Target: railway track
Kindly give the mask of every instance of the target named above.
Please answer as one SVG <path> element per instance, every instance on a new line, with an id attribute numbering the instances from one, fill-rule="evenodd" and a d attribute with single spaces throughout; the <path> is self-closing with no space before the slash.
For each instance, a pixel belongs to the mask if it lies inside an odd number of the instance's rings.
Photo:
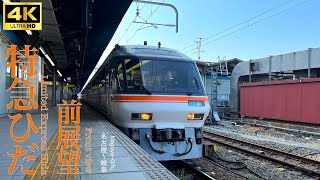
<path id="1" fill-rule="evenodd" d="M 165 161 L 160 163 L 162 164 L 180 179 L 191 179 L 189 178 L 196 180 L 215 180 L 215 178 L 210 176 L 206 173 L 202 171 L 203 170 L 197 168 L 197 166 L 193 163 L 187 160 L 181 160 L 177 161 Z"/>
<path id="2" fill-rule="evenodd" d="M 246 166 L 239 167 L 239 164 L 242 165 L 245 163 L 239 163 L 238 161 L 238 167 L 233 167 L 229 166 L 230 164 L 235 164 L 235 162 L 232 162 L 228 161 L 229 165 L 224 164 L 216 160 L 220 158 L 218 158 L 216 159 L 212 157 L 208 156 L 203 156 L 203 160 L 204 159 L 209 163 L 213 164 L 225 170 L 226 172 L 229 171 L 229 172 L 237 175 L 244 179 L 249 179 L 253 180 L 255 179 L 259 179 L 266 180 L 262 176 L 256 173 L 250 169 L 245 165 Z"/>
<path id="3" fill-rule="evenodd" d="M 320 127 L 316 125 L 309 125 L 311 124 L 303 125 L 304 124 L 301 125 L 297 123 L 293 122 L 279 122 L 274 120 L 266 119 L 261 120 L 255 119 L 246 119 L 242 121 L 233 119 L 231 122 L 242 124 L 245 124 L 256 127 L 271 128 L 275 129 L 279 131 L 282 131 L 297 135 L 304 135 L 309 136 L 311 135 L 318 138 L 319 136 L 320 138 L 320 133 L 318 133 L 317 129 L 319 129 Z"/>
<path id="4" fill-rule="evenodd" d="M 320 162 L 299 156 L 275 149 L 270 148 L 266 147 L 256 144 L 236 139 L 212 132 L 204 130 L 204 139 L 208 141 L 220 144 L 243 152 L 249 154 L 256 156 L 260 158 L 275 162 L 279 164 L 284 165 L 288 167 L 293 168 L 307 175 L 312 177 L 319 178 L 320 176 Z"/>

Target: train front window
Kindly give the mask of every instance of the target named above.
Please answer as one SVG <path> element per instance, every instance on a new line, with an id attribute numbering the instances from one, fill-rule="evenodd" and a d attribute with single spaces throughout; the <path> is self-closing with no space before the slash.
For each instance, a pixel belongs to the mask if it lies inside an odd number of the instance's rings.
<path id="1" fill-rule="evenodd" d="M 193 62 L 161 60 L 135 60 L 125 60 L 127 87 L 128 92 L 135 92 L 153 94 L 171 94 L 204 95 L 204 92 L 199 75 L 197 72 L 197 68 Z"/>

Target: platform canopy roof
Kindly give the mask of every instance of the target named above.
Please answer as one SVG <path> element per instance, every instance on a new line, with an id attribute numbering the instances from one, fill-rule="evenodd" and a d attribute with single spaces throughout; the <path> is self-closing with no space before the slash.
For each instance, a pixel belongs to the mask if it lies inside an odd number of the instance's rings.
<path id="1" fill-rule="evenodd" d="M 62 73 L 61 79 L 67 79 L 67 77 L 72 77 L 72 83 L 76 84 L 79 83 L 82 87 L 86 81 L 99 60 L 100 57 L 110 41 L 126 12 L 133 0 L 42 0 L 43 6 L 43 27 L 42 31 L 34 32 L 33 37 L 40 42 L 46 53 L 50 56 L 54 63 L 56 68 Z M 39 41 L 39 36 L 43 40 Z M 46 63 L 51 66 L 49 62 Z"/>

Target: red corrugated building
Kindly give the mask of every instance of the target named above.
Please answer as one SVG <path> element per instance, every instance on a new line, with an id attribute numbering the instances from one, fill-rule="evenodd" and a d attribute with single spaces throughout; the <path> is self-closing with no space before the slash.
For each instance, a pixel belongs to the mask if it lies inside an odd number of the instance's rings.
<path id="1" fill-rule="evenodd" d="M 240 114 L 243 116 L 273 119 L 301 122 L 316 124 L 320 124 L 320 78 L 310 78 L 310 79 L 267 82 L 251 83 L 240 85 Z"/>

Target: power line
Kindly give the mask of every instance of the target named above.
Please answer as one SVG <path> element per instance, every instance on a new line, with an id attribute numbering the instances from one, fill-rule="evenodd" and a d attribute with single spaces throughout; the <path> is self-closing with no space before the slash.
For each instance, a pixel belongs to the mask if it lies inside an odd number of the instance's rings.
<path id="1" fill-rule="evenodd" d="M 290 7 L 291 8 L 288 8 L 284 10 L 272 15 L 260 20 L 248 25 L 244 27 L 231 32 L 225 35 L 208 42 L 202 45 L 203 46 L 205 46 L 211 43 L 221 39 L 235 33 L 240 31 L 244 29 L 254 25 L 270 18 L 285 12 L 289 10 L 299 6 L 311 0 L 307 0 L 303 1 L 303 2 Z M 191 49 L 193 50 L 189 51 L 190 52 L 195 50 L 197 49 Z M 192 54 L 196 53 L 196 51 L 191 53 Z"/>
<path id="2" fill-rule="evenodd" d="M 135 32 L 130 38 L 127 42 L 128 43 L 135 35 L 142 27 L 144 24 L 142 24 Z M 160 5 L 158 5 L 158 6 L 150 15 L 147 19 L 148 20 L 144 20 L 147 22 L 155 12 L 159 9 Z M 161 4 L 164 3 L 165 0 L 163 0 L 161 3 Z"/>
<path id="3" fill-rule="evenodd" d="M 125 31 L 119 40 L 117 44 L 119 44 L 119 43 L 127 32 L 128 32 L 129 29 L 138 16 L 137 14 L 126 29 Z M 137 9 L 136 8 L 138 14 L 138 9 L 139 11 L 139 12 L 144 8 L 146 4 L 144 4 L 141 8 L 140 10 L 139 7 L 138 2 L 136 3 Z"/>
<path id="4" fill-rule="evenodd" d="M 289 3 L 293 1 L 296 1 L 294 0 L 290 0 L 288 1 L 287 1 L 268 10 L 257 15 L 242 22 L 230 27 L 231 28 L 228 28 L 220 32 L 210 36 L 206 38 L 204 38 L 204 42 L 205 41 L 211 38 L 221 34 L 236 27 L 252 20 L 258 17 L 268 13 L 272 11 Z M 193 46 L 194 45 L 190 45 L 186 47 L 181 50 L 181 51 L 185 51 L 184 50 L 189 48 Z"/>

